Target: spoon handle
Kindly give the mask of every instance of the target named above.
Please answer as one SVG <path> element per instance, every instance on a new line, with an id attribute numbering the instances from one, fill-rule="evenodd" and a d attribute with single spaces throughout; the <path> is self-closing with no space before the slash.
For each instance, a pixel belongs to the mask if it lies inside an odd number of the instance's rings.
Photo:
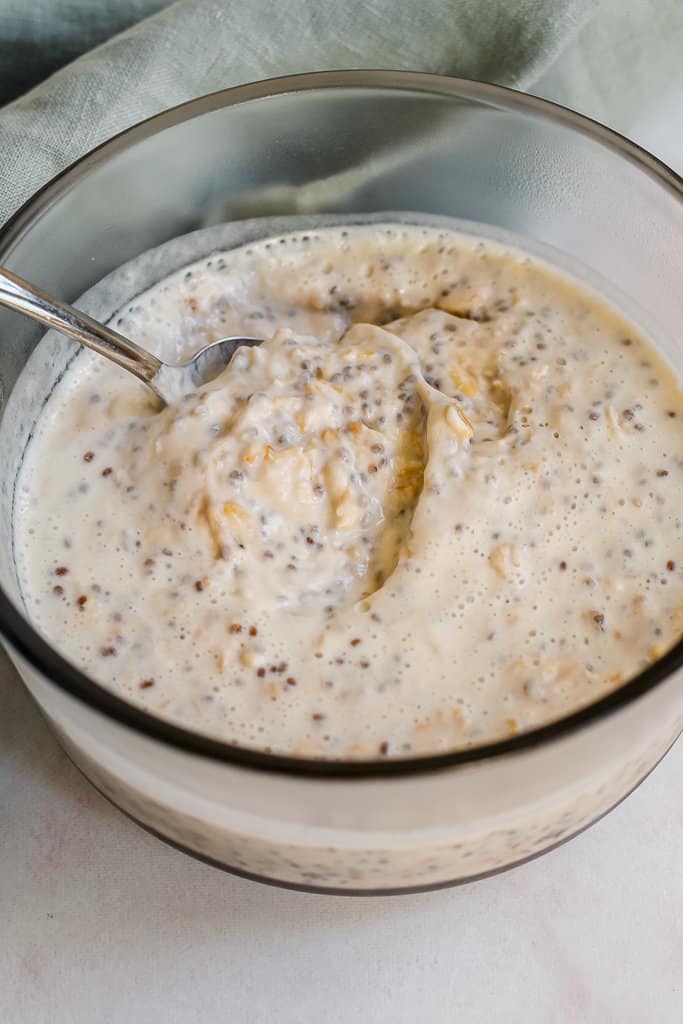
<path id="1" fill-rule="evenodd" d="M 50 296 L 4 268 L 0 266 L 0 304 L 30 317 L 72 338 L 111 360 L 149 384 L 163 365 L 159 359 L 116 332 L 68 304 Z"/>

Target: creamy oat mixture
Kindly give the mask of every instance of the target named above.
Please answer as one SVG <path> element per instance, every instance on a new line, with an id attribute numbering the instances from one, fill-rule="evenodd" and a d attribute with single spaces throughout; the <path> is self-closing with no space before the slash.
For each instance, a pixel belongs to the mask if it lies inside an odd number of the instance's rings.
<path id="1" fill-rule="evenodd" d="M 581 286 L 522 253 L 436 228 L 374 225 L 285 236 L 216 255 L 177 273 L 133 301 L 114 322 L 118 329 L 173 362 L 217 337 L 241 332 L 267 339 L 263 347 L 241 350 L 221 377 L 161 413 L 140 383 L 87 351 L 77 357 L 46 407 L 24 465 L 16 533 L 24 593 L 31 615 L 63 652 L 97 679 L 157 714 L 234 742 L 276 751 L 341 758 L 391 756 L 461 747 L 525 730 L 599 698 L 658 657 L 683 631 L 683 397 L 672 373 L 638 332 Z"/>

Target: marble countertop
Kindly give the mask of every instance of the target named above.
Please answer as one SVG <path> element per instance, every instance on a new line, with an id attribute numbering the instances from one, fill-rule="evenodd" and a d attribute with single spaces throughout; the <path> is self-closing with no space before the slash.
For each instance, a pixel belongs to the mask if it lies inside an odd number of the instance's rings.
<path id="1" fill-rule="evenodd" d="M 608 817 L 565 846 L 512 872 L 459 888 L 417 896 L 354 899 L 292 893 L 241 880 L 194 861 L 147 835 L 97 794 L 64 757 L 4 656 L 0 653 L 0 1021 L 4 1024 L 157 1024 L 212 1024 L 219 1021 L 287 1024 L 369 1022 L 415 1023 L 504 1021 L 508 1024 L 644 1024 L 680 1024 L 683 1011 L 683 741 L 679 742 L 642 786 Z M 683 152 L 671 152 L 671 111 L 636 134 L 666 159 L 683 166 Z"/>

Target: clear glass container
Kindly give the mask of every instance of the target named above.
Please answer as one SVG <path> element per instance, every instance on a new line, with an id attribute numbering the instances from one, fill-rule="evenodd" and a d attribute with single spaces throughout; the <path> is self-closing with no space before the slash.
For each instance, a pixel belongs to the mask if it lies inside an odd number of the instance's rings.
<path id="1" fill-rule="evenodd" d="M 683 367 L 683 185 L 676 175 L 630 142 L 560 107 L 494 86 L 412 73 L 348 72 L 300 76 L 236 88 L 203 98 L 150 119 L 103 145 L 41 190 L 0 233 L 0 263 L 71 302 L 116 268 L 144 251 L 192 230 L 263 215 L 363 214 L 394 210 L 460 218 L 518 234 L 528 245 L 594 282 L 643 327 L 679 372 Z M 394 761 L 339 763 L 278 757 L 232 747 L 157 720 L 97 685 L 62 657 L 30 624 L 19 590 L 13 547 L 14 490 L 22 457 L 42 407 L 74 350 L 69 341 L 41 343 L 41 329 L 15 314 L 0 309 L 0 629 L 18 670 L 70 757 L 105 795 L 147 828 L 188 851 L 250 877 L 316 890 L 369 893 L 414 890 L 475 878 L 534 856 L 578 832 L 618 803 L 656 765 L 683 727 L 683 644 L 608 697 L 556 723 L 512 739 L 459 753 Z M 171 245 L 149 269 L 157 279 L 177 265 Z M 114 288 L 100 300 L 99 314 L 113 313 L 124 298 Z M 258 222 L 243 227 L 257 236 Z"/>

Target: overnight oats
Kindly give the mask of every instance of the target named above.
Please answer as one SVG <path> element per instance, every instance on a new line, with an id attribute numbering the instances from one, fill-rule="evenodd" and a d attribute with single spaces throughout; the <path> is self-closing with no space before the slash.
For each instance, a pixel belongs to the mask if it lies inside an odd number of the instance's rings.
<path id="1" fill-rule="evenodd" d="M 171 275 L 119 311 L 115 328 L 168 361 L 179 361 L 216 338 L 240 333 L 265 339 L 261 346 L 240 349 L 219 378 L 162 411 L 140 382 L 87 351 L 76 356 L 45 407 L 24 461 L 19 491 L 16 540 L 23 594 L 32 618 L 58 649 L 93 678 L 156 715 L 236 745 L 304 757 L 343 759 L 393 758 L 472 747 L 553 721 L 613 691 L 667 651 L 683 632 L 682 393 L 672 372 L 638 331 L 588 289 L 542 262 L 500 244 L 433 227 L 377 224 L 312 230 L 218 252 Z"/>

